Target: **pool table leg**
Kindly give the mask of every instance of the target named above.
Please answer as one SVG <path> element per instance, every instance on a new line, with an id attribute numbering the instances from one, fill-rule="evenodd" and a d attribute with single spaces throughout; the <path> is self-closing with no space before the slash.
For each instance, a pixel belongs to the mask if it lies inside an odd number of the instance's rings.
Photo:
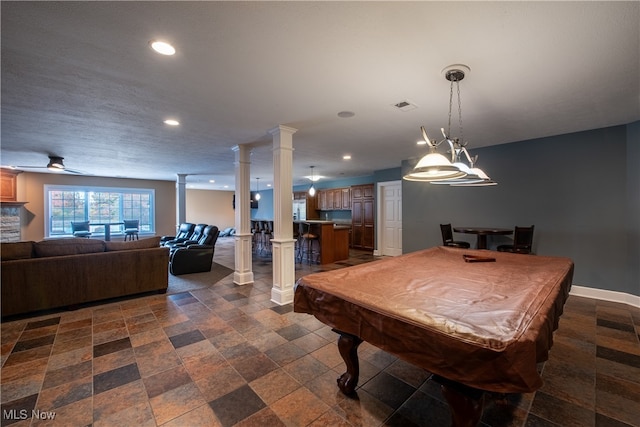
<path id="1" fill-rule="evenodd" d="M 359 337 L 339 331 L 334 329 L 334 331 L 340 335 L 338 341 L 338 346 L 340 354 L 346 365 L 347 371 L 337 378 L 337 383 L 340 390 L 346 395 L 352 395 L 355 391 L 359 378 L 359 364 L 357 350 L 362 341 Z"/>
<path id="2" fill-rule="evenodd" d="M 451 410 L 452 423 L 452 427 L 474 427 L 478 425 L 482 416 L 484 401 L 484 391 L 469 387 L 459 383 L 434 375 L 433 378 L 436 382 L 440 383 L 442 392 Z"/>

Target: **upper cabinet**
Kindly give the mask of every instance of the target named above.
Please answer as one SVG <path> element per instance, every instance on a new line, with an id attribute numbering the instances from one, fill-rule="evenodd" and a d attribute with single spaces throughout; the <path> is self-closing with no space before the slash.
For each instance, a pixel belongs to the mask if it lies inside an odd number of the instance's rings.
<path id="1" fill-rule="evenodd" d="M 0 171 L 0 180 L 1 184 L 0 195 L 0 200 L 4 202 L 15 202 L 17 199 L 17 175 L 22 172 L 9 169 L 2 168 Z"/>
<path id="2" fill-rule="evenodd" d="M 317 194 L 318 210 L 324 211 L 339 210 L 351 210 L 351 187 L 346 188 L 338 188 L 322 190 L 319 190 Z"/>

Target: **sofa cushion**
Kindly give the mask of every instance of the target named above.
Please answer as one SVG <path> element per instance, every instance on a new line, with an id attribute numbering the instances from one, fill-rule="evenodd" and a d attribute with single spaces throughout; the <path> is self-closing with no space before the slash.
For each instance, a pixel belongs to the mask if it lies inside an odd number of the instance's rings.
<path id="1" fill-rule="evenodd" d="M 70 255 L 103 252 L 105 251 L 105 241 L 82 238 L 70 238 L 68 239 L 55 239 L 42 241 L 34 243 L 34 251 L 37 257 L 46 257 Z"/>
<path id="2" fill-rule="evenodd" d="M 12 242 L 2 243 L 0 246 L 0 257 L 1 261 L 15 260 L 22 259 L 30 259 L 33 255 L 33 241 L 26 241 L 24 242 Z"/>
<path id="3" fill-rule="evenodd" d="M 148 238 L 132 241 L 111 241 L 105 242 L 106 251 L 115 251 L 126 250 L 143 249 L 160 247 L 160 236 Z"/>

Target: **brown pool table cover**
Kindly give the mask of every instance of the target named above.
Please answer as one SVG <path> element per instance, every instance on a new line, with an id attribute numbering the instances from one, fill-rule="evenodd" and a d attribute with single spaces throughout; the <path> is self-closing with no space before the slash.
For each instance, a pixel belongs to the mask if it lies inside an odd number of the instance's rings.
<path id="1" fill-rule="evenodd" d="M 559 319 L 572 284 L 574 263 L 568 258 L 505 253 L 444 247 L 436 247 L 338 270 L 307 275 L 297 280 L 294 299 L 294 311 L 311 314 L 330 327 L 356 336 L 409 362 L 450 380 L 483 390 L 506 393 L 535 391 L 543 384 L 537 369 L 537 363 L 547 360 Z M 464 254 L 496 258 L 495 262 L 464 262 Z"/>

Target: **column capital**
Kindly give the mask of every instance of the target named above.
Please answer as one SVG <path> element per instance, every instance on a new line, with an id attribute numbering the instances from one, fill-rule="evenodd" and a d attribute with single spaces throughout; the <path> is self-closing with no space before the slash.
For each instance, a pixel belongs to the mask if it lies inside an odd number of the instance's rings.
<path id="1" fill-rule="evenodd" d="M 279 133 L 283 133 L 294 134 L 298 129 L 282 125 L 279 125 L 269 130 L 268 133 L 272 135 L 275 135 Z"/>

